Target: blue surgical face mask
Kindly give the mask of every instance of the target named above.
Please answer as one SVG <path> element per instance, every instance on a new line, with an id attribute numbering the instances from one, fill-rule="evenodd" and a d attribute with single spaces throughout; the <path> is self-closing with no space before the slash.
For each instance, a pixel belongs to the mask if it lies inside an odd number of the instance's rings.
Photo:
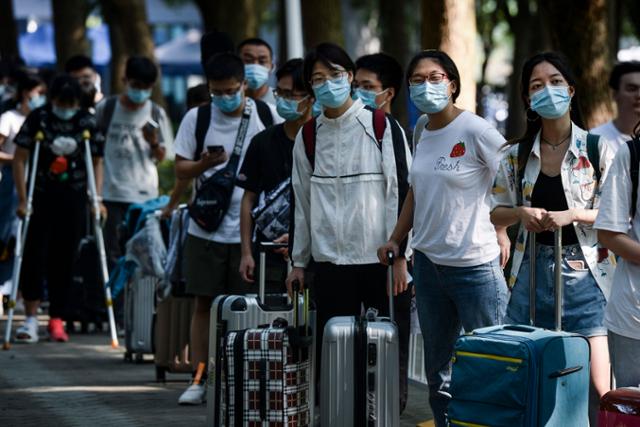
<path id="1" fill-rule="evenodd" d="M 386 92 L 388 89 L 382 91 L 377 93 L 373 91 L 358 88 L 354 91 L 356 95 L 364 104 L 373 108 L 381 108 L 388 101 L 384 101 L 381 105 L 377 105 L 376 101 L 376 97 Z"/>
<path id="2" fill-rule="evenodd" d="M 344 104 L 350 96 L 351 90 L 351 86 L 348 79 L 348 75 L 345 73 L 342 77 L 331 80 L 327 80 L 321 84 L 313 87 L 316 100 L 318 100 L 322 106 L 329 108 L 336 108 Z"/>
<path id="3" fill-rule="evenodd" d="M 127 96 L 132 103 L 138 104 L 142 104 L 150 98 L 152 91 L 151 89 L 138 89 L 127 86 Z"/>
<path id="4" fill-rule="evenodd" d="M 226 113 L 230 113 L 238 109 L 242 103 L 243 95 L 243 90 L 238 90 L 235 94 L 231 95 L 212 95 L 211 99 L 213 104 L 219 108 L 222 112 Z"/>
<path id="5" fill-rule="evenodd" d="M 28 106 L 31 111 L 32 111 L 42 106 L 46 103 L 46 97 L 43 95 L 38 95 L 31 97 L 28 101 Z"/>
<path id="6" fill-rule="evenodd" d="M 307 97 L 300 100 L 295 100 L 287 99 L 280 97 L 276 97 L 276 109 L 278 114 L 283 118 L 288 121 L 292 121 L 297 119 L 301 117 L 304 113 L 298 111 L 299 104 L 307 98 Z"/>
<path id="7" fill-rule="evenodd" d="M 269 77 L 269 69 L 259 64 L 245 64 L 245 78 L 247 81 L 248 88 L 254 90 L 259 88 L 265 85 Z"/>
<path id="8" fill-rule="evenodd" d="M 322 114 L 323 110 L 323 108 L 319 101 L 317 100 L 316 100 L 313 105 L 312 108 L 312 115 L 314 118 L 317 117 Z"/>
<path id="9" fill-rule="evenodd" d="M 534 93 L 530 98 L 530 108 L 544 118 L 551 119 L 555 119 L 563 116 L 568 111 L 571 101 L 571 97 L 569 94 L 568 86 L 551 86 L 547 85 L 542 89 Z"/>
<path id="10" fill-rule="evenodd" d="M 448 90 L 449 82 L 431 83 L 426 81 L 422 84 L 409 86 L 411 99 L 418 109 L 427 114 L 433 114 L 441 112 L 448 105 L 450 97 Z"/>
<path id="11" fill-rule="evenodd" d="M 53 105 L 52 108 L 52 112 L 55 116 L 64 121 L 67 121 L 74 117 L 79 110 L 79 108 L 64 108 Z"/>

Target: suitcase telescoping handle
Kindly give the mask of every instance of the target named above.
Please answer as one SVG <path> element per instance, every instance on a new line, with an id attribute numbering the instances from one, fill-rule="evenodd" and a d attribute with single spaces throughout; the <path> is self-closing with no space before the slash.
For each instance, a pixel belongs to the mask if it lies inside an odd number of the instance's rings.
<path id="1" fill-rule="evenodd" d="M 302 319 L 304 326 L 304 337 L 309 336 L 309 289 L 307 288 L 301 291 L 301 285 L 299 281 L 295 280 L 292 284 L 294 291 L 294 300 L 293 304 L 294 316 L 294 324 L 296 331 L 299 330 L 299 315 L 298 311 L 300 294 L 302 293 L 303 297 L 303 310 Z"/>
<path id="2" fill-rule="evenodd" d="M 387 254 L 388 265 L 387 282 L 388 291 L 389 299 L 389 316 L 392 321 L 395 321 L 394 302 L 394 297 L 393 293 L 394 289 L 394 282 L 393 265 L 395 261 L 395 256 L 393 251 L 388 251 Z"/>
<path id="3" fill-rule="evenodd" d="M 259 245 L 259 296 L 260 300 L 264 305 L 265 301 L 266 273 L 266 254 L 267 250 L 271 250 L 285 248 L 289 245 L 286 243 L 260 242 Z"/>
<path id="4" fill-rule="evenodd" d="M 554 233 L 554 255 L 555 259 L 554 278 L 554 310 L 555 330 L 560 331 L 562 327 L 563 285 L 562 272 L 562 228 L 560 227 Z M 536 291 L 536 234 L 533 232 L 529 232 L 529 256 L 530 260 L 529 283 L 529 291 L 530 323 L 533 327 L 535 324 Z"/>

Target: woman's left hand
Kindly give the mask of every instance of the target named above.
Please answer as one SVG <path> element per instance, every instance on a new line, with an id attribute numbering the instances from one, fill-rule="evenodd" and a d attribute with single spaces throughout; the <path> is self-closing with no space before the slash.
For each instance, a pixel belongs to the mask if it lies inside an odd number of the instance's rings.
<path id="1" fill-rule="evenodd" d="M 553 211 L 545 213 L 540 221 L 545 230 L 554 231 L 564 226 L 571 224 L 575 220 L 574 215 L 574 211 L 570 209 L 563 211 Z"/>

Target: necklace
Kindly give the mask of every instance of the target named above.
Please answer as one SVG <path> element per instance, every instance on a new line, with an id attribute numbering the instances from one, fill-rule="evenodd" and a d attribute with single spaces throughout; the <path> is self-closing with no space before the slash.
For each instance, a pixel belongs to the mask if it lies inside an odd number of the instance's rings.
<path id="1" fill-rule="evenodd" d="M 568 135 L 563 139 L 559 142 L 555 144 L 550 142 L 541 135 L 541 141 L 548 145 L 551 146 L 554 151 L 558 148 L 557 147 L 561 145 L 568 140 L 571 136 L 571 130 Z"/>

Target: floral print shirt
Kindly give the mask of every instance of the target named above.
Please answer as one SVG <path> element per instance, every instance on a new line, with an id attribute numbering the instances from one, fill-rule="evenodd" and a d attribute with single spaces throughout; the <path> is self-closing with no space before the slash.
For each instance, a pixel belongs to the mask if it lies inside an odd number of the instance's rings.
<path id="1" fill-rule="evenodd" d="M 561 177 L 568 208 L 598 209 L 600 201 L 600 189 L 605 179 L 615 154 L 602 138 L 599 143 L 601 179 L 599 184 L 587 153 L 587 132 L 572 123 L 571 141 L 561 167 Z M 530 207 L 533 189 L 541 169 L 540 146 L 540 132 L 535 139 L 531 153 L 525 168 L 522 185 L 518 187 L 516 182 L 518 178 L 518 146 L 514 145 L 508 151 L 499 168 L 492 191 L 492 210 L 498 207 L 517 207 L 521 202 L 523 206 Z M 608 298 L 616 262 L 614 254 L 598 244 L 597 231 L 589 224 L 574 222 L 574 227 L 587 264 L 605 297 Z M 528 233 L 521 222 L 519 229 L 514 250 L 512 265 L 508 281 L 509 288 L 514 286 L 524 255 Z M 522 189 L 522 194 L 518 197 L 518 188 Z"/>

